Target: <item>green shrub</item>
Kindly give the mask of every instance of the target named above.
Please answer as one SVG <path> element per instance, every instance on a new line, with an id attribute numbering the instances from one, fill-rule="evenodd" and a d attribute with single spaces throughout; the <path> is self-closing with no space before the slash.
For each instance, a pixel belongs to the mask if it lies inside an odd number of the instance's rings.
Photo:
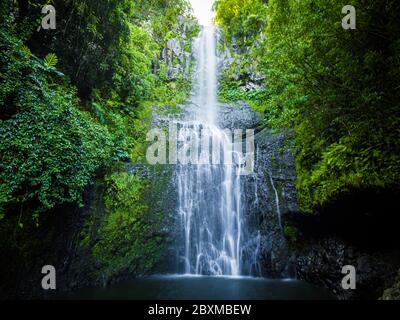
<path id="1" fill-rule="evenodd" d="M 66 82 L 54 66 L 57 59 L 49 55 L 45 61 L 37 58 L 11 33 L 2 28 L 0 32 L 0 45 L 2 53 L 0 60 L 0 178 L 0 208 L 4 209 L 29 203 L 33 209 L 47 210 L 66 203 L 81 202 L 82 191 L 92 179 L 97 170 L 109 163 L 112 153 L 111 139 L 107 130 L 94 122 L 90 116 L 78 109 L 78 100 L 73 89 Z"/>

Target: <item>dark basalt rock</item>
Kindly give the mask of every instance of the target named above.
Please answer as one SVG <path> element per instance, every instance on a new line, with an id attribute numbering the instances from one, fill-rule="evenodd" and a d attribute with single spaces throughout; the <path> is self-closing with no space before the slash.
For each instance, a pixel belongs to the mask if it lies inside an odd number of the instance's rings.
<path id="1" fill-rule="evenodd" d="M 397 213 L 395 200 L 397 197 L 391 192 L 380 190 L 352 190 L 317 211 L 312 215 L 304 215 L 297 213 L 292 213 L 285 216 L 284 221 L 298 230 L 299 234 L 292 248 L 293 255 L 292 262 L 296 267 L 298 277 L 311 283 L 327 287 L 341 299 L 377 299 L 382 296 L 383 290 L 393 284 L 397 271 L 400 266 L 399 236 L 397 230 L 400 221 Z M 341 272 L 344 265 L 351 265 L 356 268 L 357 276 L 357 290 L 342 290 L 341 281 L 344 276 Z"/>
<path id="2" fill-rule="evenodd" d="M 384 288 L 388 287 L 393 281 L 396 270 L 395 264 L 391 260 L 390 254 L 377 251 L 366 250 L 356 247 L 350 246 L 345 242 L 336 238 L 327 238 L 312 242 L 306 242 L 302 244 L 305 248 L 296 252 L 293 262 L 295 264 L 298 278 L 314 284 L 328 288 L 341 299 L 351 300 L 366 299 L 376 299 L 380 297 Z M 353 265 L 356 269 L 356 290 L 344 290 L 341 285 L 341 281 L 345 275 L 341 273 L 342 267 L 346 265 Z"/>
<path id="3" fill-rule="evenodd" d="M 238 102 L 233 102 L 222 104 L 220 106 L 219 116 L 219 120 L 221 127 L 231 129 L 231 130 L 240 129 L 244 130 L 247 129 L 256 129 L 261 118 L 253 111 L 251 109 L 248 104 L 242 101 L 236 101 Z"/>

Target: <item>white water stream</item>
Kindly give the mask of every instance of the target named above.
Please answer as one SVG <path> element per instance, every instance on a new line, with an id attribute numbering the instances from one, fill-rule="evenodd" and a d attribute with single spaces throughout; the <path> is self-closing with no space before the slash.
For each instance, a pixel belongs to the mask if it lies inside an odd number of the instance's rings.
<path id="1" fill-rule="evenodd" d="M 194 51 L 197 61 L 197 70 L 195 79 L 196 93 L 192 99 L 196 107 L 187 122 L 184 122 L 179 134 L 184 135 L 185 130 L 201 135 L 201 141 L 209 141 L 200 154 L 200 164 L 195 165 L 179 163 L 177 170 L 179 205 L 178 211 L 182 219 L 182 228 L 184 235 L 184 248 L 185 274 L 227 275 L 236 276 L 241 275 L 241 250 L 243 221 L 242 212 L 241 185 L 239 167 L 233 159 L 233 147 L 232 138 L 229 133 L 219 128 L 217 122 L 217 71 L 216 38 L 215 26 L 204 26 L 194 46 Z M 217 155 L 220 159 L 220 163 L 216 164 L 211 158 L 211 148 L 221 150 Z M 186 141 L 186 136 L 179 136 L 179 141 Z M 182 146 L 181 150 L 189 149 Z"/>

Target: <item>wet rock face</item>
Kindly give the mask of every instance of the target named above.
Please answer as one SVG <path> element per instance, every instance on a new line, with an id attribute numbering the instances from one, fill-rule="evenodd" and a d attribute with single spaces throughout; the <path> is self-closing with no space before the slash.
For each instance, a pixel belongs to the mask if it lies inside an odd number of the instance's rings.
<path id="1" fill-rule="evenodd" d="M 256 113 L 252 111 L 248 104 L 242 101 L 238 101 L 236 102 L 232 102 L 220 105 L 219 120 L 221 127 L 231 129 L 231 130 L 240 129 L 244 130 L 247 129 L 255 129 L 257 125 L 260 120 L 260 118 Z"/>
<path id="2" fill-rule="evenodd" d="M 242 238 L 248 240 L 243 245 L 243 273 L 255 276 L 282 277 L 290 275 L 289 254 L 283 234 L 283 226 L 281 220 L 281 216 L 288 212 L 297 211 L 294 183 L 295 177 L 295 170 L 294 161 L 290 147 L 290 136 L 283 133 L 274 133 L 268 130 L 259 131 L 255 130 L 255 165 L 253 174 L 242 177 L 242 185 L 244 204 L 243 211 L 245 215 L 247 235 Z M 220 122 L 222 127 L 231 129 L 256 129 L 261 118 L 245 103 L 240 101 L 221 105 L 220 110 Z"/>
<path id="3" fill-rule="evenodd" d="M 275 134 L 268 130 L 264 130 L 255 135 L 256 149 L 256 157 L 254 174 L 246 179 L 245 184 L 246 196 L 249 201 L 246 209 L 246 213 L 248 217 L 250 229 L 253 233 L 259 230 L 260 234 L 260 246 L 258 256 L 260 263 L 263 276 L 274 277 L 285 277 L 290 275 L 289 253 L 284 236 L 284 226 L 282 222 L 282 215 L 297 210 L 294 184 L 295 174 L 294 160 L 290 149 L 288 145 L 288 138 L 282 133 Z"/>

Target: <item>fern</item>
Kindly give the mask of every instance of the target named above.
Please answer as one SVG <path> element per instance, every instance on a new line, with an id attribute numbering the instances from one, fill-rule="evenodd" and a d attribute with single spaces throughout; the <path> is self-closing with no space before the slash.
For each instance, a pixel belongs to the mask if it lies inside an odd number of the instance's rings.
<path id="1" fill-rule="evenodd" d="M 53 53 L 48 53 L 44 59 L 44 63 L 46 68 L 49 69 L 53 68 L 57 65 L 58 61 L 57 55 Z"/>

